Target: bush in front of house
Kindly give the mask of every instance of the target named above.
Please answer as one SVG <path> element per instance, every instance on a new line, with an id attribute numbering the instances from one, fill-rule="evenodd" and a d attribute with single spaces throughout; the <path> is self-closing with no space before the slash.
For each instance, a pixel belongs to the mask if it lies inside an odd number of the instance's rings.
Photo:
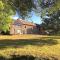
<path id="1" fill-rule="evenodd" d="M 10 35 L 10 32 L 8 30 L 7 32 L 1 31 L 0 35 L 1 34 L 2 35 Z"/>

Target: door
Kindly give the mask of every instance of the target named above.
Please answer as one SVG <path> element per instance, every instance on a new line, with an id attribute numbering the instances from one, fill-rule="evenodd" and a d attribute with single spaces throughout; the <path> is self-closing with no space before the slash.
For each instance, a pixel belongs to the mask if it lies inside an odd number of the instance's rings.
<path id="1" fill-rule="evenodd" d="M 17 32 L 17 34 L 22 34 L 21 30 L 18 29 Z"/>

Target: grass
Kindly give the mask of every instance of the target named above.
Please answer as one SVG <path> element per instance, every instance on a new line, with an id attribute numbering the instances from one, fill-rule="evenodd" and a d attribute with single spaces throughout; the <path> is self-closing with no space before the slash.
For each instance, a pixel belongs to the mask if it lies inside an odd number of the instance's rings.
<path id="1" fill-rule="evenodd" d="M 56 38 L 54 39 L 60 39 L 60 36 L 53 36 L 41 35 L 35 35 L 29 34 L 31 35 L 27 34 L 29 35 L 0 35 L 0 40 L 7 39 L 36 39 L 47 38 L 47 37 L 50 38 L 54 38 L 52 39 Z"/>
<path id="2" fill-rule="evenodd" d="M 56 57 L 57 58 L 60 59 L 60 37 L 59 36 L 42 36 L 42 35 L 40 36 L 40 35 L 19 35 L 19 36 L 16 35 L 16 36 L 0 36 L 1 39 L 0 39 L 0 56 L 6 57 L 6 58 L 10 58 L 12 55 L 19 55 L 19 56 L 25 55 L 26 56 L 26 55 L 30 55 L 36 57 L 44 56 L 44 57 Z M 4 38 L 1 38 L 1 37 L 4 37 Z M 13 37 L 13 38 L 10 38 Z M 5 38 L 6 37 L 6 38 Z M 15 37 L 15 38 L 14 38 Z"/>

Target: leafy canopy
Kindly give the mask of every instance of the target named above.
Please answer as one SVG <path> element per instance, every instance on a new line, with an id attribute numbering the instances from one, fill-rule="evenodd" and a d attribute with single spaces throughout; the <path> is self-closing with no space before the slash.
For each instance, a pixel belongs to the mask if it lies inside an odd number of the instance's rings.
<path id="1" fill-rule="evenodd" d="M 42 26 L 47 30 L 49 30 L 47 31 L 51 30 L 53 35 L 53 33 L 56 34 L 58 33 L 59 35 L 60 33 L 57 32 L 60 32 L 60 10 L 58 10 L 58 11 L 51 14 L 48 14 L 47 17 L 50 17 L 48 18 L 45 17 L 43 20 Z"/>
<path id="2" fill-rule="evenodd" d="M 6 1 L 2 0 L 0 0 L 0 30 L 5 32 L 9 30 L 9 25 L 12 21 L 11 16 L 13 13 L 13 9 L 12 11 L 11 6 L 6 3 Z"/>

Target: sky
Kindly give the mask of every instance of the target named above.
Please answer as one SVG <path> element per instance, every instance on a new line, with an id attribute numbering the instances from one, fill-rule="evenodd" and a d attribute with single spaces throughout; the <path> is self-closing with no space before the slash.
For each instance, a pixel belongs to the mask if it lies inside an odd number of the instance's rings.
<path id="1" fill-rule="evenodd" d="M 37 24 L 41 24 L 42 22 L 42 18 L 40 16 L 36 15 L 36 14 L 33 10 L 30 15 L 32 16 L 29 18 L 24 19 L 27 20 L 30 22 L 36 23 Z M 13 17 L 14 20 L 15 18 L 15 20 L 19 18 L 19 16 L 17 12 L 16 13 Z"/>

